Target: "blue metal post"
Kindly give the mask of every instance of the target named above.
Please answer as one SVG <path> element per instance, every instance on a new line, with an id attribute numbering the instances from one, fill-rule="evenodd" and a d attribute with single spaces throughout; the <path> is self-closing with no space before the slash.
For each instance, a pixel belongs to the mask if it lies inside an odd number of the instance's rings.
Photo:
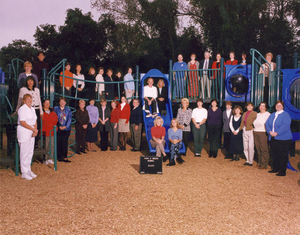
<path id="1" fill-rule="evenodd" d="M 221 58 L 220 71 L 221 75 L 220 73 L 220 80 L 221 78 L 220 85 L 220 97 L 219 106 L 222 107 L 223 99 L 223 87 L 225 83 L 224 82 L 224 77 L 223 79 L 224 71 L 224 58 Z"/>
<path id="2" fill-rule="evenodd" d="M 282 59 L 281 55 L 278 55 L 276 58 L 276 67 L 277 85 L 276 100 L 279 100 L 280 98 L 280 91 L 281 83 L 281 79 Z"/>

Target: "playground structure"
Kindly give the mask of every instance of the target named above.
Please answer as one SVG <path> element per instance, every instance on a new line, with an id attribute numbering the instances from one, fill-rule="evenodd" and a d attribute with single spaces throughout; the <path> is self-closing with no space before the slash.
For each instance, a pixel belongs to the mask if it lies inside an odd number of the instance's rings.
<path id="1" fill-rule="evenodd" d="M 147 78 L 151 77 L 156 78 L 163 78 L 168 88 L 168 98 L 167 107 L 168 115 L 163 117 L 166 130 L 170 125 L 170 121 L 173 117 L 172 102 L 180 102 L 182 97 L 175 97 L 174 94 L 176 87 L 183 89 L 183 96 L 193 102 L 199 97 L 203 98 L 204 102 L 208 102 L 213 98 L 217 99 L 221 108 L 224 101 L 230 100 L 234 102 L 239 102 L 252 101 L 255 107 L 263 100 L 264 94 L 263 86 L 264 82 L 263 74 L 259 74 L 259 69 L 266 60 L 257 50 L 251 48 L 250 53 L 252 57 L 252 64 L 244 66 L 239 65 L 235 66 L 224 66 L 224 61 L 222 58 L 220 69 L 196 70 L 183 70 L 185 77 L 182 88 L 173 78 L 175 73 L 172 69 L 172 60 L 170 63 L 169 79 L 158 70 L 150 70 L 146 75 L 141 78 L 138 65 L 136 66 L 135 81 L 135 94 L 133 98 L 140 98 L 143 105 L 143 88 Z M 8 138 L 7 152 L 7 156 L 18 156 L 17 149 L 13 146 L 17 146 L 16 142 L 15 133 L 16 120 L 12 118 L 13 109 L 16 105 L 16 100 L 18 96 L 18 92 L 15 85 L 19 75 L 21 66 L 24 61 L 17 59 L 13 59 L 12 64 L 8 65 L 4 84 L 0 84 L 0 97 L 1 101 L 0 124 L 0 151 L 2 148 L 3 129 L 6 128 L 6 134 Z M 276 56 L 276 70 L 272 72 L 269 81 L 269 105 L 272 107 L 278 99 L 287 97 L 287 104 L 292 97 L 291 106 L 287 105 L 284 109 L 291 115 L 293 120 L 292 129 L 296 134 L 292 141 L 299 140 L 300 124 L 299 120 L 292 117 L 299 117 L 299 79 L 299 70 L 295 74 L 291 82 L 286 82 L 285 75 L 290 77 L 290 74 L 281 69 L 281 56 Z M 67 60 L 65 58 L 48 72 L 48 75 L 44 69 L 40 87 L 42 100 L 46 98 L 50 99 L 52 108 L 60 96 L 64 96 L 69 99 L 76 100 L 83 99 L 69 96 L 65 96 L 64 92 L 60 92 L 59 76 L 61 71 L 64 71 Z M 155 152 L 150 143 L 151 135 L 151 128 L 153 125 L 153 119 L 144 117 L 144 123 L 150 154 Z M 204 73 L 211 79 L 211 94 L 209 94 L 199 82 Z M 294 54 L 294 70 L 300 67 L 298 61 L 298 53 Z M 126 82 L 122 81 L 110 82 L 118 86 L 118 97 L 120 97 L 120 84 Z M 75 153 L 70 147 L 69 149 L 73 153 L 67 157 L 72 157 Z M 190 84 L 197 84 L 198 91 Z M 166 152 L 170 151 L 167 143 L 165 147 Z M 69 147 L 75 144 L 74 139 L 70 138 L 72 142 Z M 102 82 L 90 81 L 84 81 L 98 84 Z M 71 135 L 75 135 L 75 130 L 72 129 Z M 78 79 L 72 78 L 77 81 L 76 86 L 77 91 Z M 284 76 L 282 80 L 281 71 L 283 71 Z M 291 96 L 289 89 L 295 94 Z M 99 102 L 99 95 L 95 100 Z M 66 76 L 63 74 L 63 83 Z M 180 151 L 184 151 L 185 145 Z M 0 75 L 4 77 L 3 71 Z M 76 110 L 71 107 L 73 112 Z"/>

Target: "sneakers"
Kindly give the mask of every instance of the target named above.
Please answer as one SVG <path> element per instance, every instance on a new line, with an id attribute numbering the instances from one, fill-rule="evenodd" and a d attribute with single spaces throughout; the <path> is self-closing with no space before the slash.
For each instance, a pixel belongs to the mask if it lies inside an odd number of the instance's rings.
<path id="1" fill-rule="evenodd" d="M 36 174 L 31 171 L 30 170 L 29 174 L 32 178 L 36 178 L 38 176 Z"/>
<path id="2" fill-rule="evenodd" d="M 51 159 L 49 159 L 48 162 L 48 164 L 54 164 L 54 161 Z"/>
<path id="3" fill-rule="evenodd" d="M 34 178 L 29 174 L 31 173 L 22 173 L 22 176 L 21 177 L 27 180 L 31 180 Z"/>
<path id="4" fill-rule="evenodd" d="M 158 116 L 158 115 L 155 111 L 152 116 L 152 118 L 154 118 Z"/>
<path id="5" fill-rule="evenodd" d="M 152 117 L 152 114 L 150 113 L 149 112 L 146 116 L 146 118 L 148 118 Z"/>

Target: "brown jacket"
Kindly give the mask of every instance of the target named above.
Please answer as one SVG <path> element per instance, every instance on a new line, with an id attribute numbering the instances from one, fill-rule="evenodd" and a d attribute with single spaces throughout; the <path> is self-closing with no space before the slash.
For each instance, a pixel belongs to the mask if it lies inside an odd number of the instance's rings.
<path id="1" fill-rule="evenodd" d="M 246 121 L 246 131 L 248 131 L 253 130 L 254 126 L 253 127 L 253 123 L 257 116 L 257 112 L 253 111 L 252 110 L 248 117 Z M 241 131 L 244 127 L 244 124 L 245 116 L 247 112 L 245 112 L 242 117 L 241 126 L 240 124 L 240 129 Z"/>

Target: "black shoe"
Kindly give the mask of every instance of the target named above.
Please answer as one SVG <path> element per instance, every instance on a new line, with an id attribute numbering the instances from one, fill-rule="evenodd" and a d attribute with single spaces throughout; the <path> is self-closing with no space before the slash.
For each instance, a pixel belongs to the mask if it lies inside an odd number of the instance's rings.
<path id="1" fill-rule="evenodd" d="M 163 156 L 163 162 L 166 162 L 168 160 L 168 156 L 166 155 L 167 156 Z"/>
<path id="2" fill-rule="evenodd" d="M 130 151 L 135 152 L 140 151 L 135 149 L 130 149 Z"/>
<path id="3" fill-rule="evenodd" d="M 253 164 L 248 164 L 248 166 L 253 166 Z"/>
<path id="4" fill-rule="evenodd" d="M 110 149 L 110 151 L 116 151 L 116 149 Z"/>
<path id="5" fill-rule="evenodd" d="M 246 162 L 247 163 L 242 164 L 246 166 L 250 164 Z"/>
<path id="6" fill-rule="evenodd" d="M 277 176 L 286 176 L 286 174 L 282 172 L 280 172 L 275 175 Z"/>
<path id="7" fill-rule="evenodd" d="M 180 157 L 179 157 L 176 159 L 177 163 L 182 164 L 183 163 L 183 159 Z"/>
<path id="8" fill-rule="evenodd" d="M 235 161 L 236 160 L 236 156 L 235 153 L 230 161 Z"/>
<path id="9" fill-rule="evenodd" d="M 237 155 L 235 159 L 235 161 L 239 161 L 239 155 Z"/>
<path id="10" fill-rule="evenodd" d="M 79 155 L 80 155 L 82 154 L 78 151 L 74 152 Z"/>
<path id="11" fill-rule="evenodd" d="M 57 160 L 60 162 L 65 162 L 67 163 L 72 162 L 70 160 L 66 159 Z"/>
<path id="12" fill-rule="evenodd" d="M 213 158 L 217 158 L 217 155 L 214 155 Z"/>
<path id="13" fill-rule="evenodd" d="M 82 151 L 83 154 L 87 154 L 87 152 L 86 151 Z"/>
<path id="14" fill-rule="evenodd" d="M 230 157 L 229 156 L 225 156 L 224 160 L 225 159 L 230 159 Z"/>
<path id="15" fill-rule="evenodd" d="M 209 157 L 210 158 L 214 156 L 210 154 Z"/>
<path id="16" fill-rule="evenodd" d="M 165 166 L 172 166 L 176 165 L 175 161 L 174 160 L 170 160 L 170 162 Z"/>
<path id="17" fill-rule="evenodd" d="M 278 171 L 274 170 L 270 170 L 272 171 L 268 171 L 268 173 L 278 173 Z"/>

